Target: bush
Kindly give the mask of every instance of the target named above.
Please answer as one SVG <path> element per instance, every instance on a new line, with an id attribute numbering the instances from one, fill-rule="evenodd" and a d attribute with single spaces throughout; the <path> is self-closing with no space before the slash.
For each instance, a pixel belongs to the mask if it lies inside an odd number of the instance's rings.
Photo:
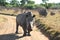
<path id="1" fill-rule="evenodd" d="M 46 9 L 42 8 L 41 8 L 38 10 L 40 15 L 46 17 L 47 16 L 47 12 Z"/>
<path id="2" fill-rule="evenodd" d="M 40 4 L 43 6 L 48 9 L 49 8 L 53 5 L 50 3 L 46 3 L 44 4 Z"/>
<path id="3" fill-rule="evenodd" d="M 27 9 L 34 9 L 35 7 L 35 5 L 33 4 L 27 4 L 23 6 Z"/>
<path id="4" fill-rule="evenodd" d="M 8 4 L 4 5 L 7 7 L 12 7 L 12 5 Z"/>

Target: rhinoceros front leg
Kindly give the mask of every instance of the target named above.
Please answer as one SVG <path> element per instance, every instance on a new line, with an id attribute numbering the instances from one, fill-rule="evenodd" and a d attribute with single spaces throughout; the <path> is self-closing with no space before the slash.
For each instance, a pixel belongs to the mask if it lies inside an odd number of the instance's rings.
<path id="1" fill-rule="evenodd" d="M 14 33 L 18 34 L 18 28 L 19 24 L 17 22 L 16 25 L 16 32 Z"/>

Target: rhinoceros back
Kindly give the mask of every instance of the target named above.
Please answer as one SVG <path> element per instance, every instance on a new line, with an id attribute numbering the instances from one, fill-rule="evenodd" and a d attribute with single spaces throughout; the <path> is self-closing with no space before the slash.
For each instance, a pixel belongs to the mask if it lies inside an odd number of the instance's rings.
<path id="1" fill-rule="evenodd" d="M 26 22 L 26 18 L 25 14 L 19 14 L 18 16 L 17 14 L 16 21 L 17 23 L 21 25 L 25 24 Z"/>

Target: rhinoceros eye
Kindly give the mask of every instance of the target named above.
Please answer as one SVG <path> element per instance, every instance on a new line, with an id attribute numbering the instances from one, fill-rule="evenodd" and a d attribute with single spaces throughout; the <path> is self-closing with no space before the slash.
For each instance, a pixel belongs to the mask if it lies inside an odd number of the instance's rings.
<path id="1" fill-rule="evenodd" d="M 28 15 L 25 16 L 28 17 Z"/>

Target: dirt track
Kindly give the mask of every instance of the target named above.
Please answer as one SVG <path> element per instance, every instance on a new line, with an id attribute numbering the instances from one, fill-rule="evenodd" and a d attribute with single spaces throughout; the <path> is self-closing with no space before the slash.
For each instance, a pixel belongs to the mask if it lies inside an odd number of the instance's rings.
<path id="1" fill-rule="evenodd" d="M 45 36 L 41 33 L 41 32 L 33 30 L 31 33 L 31 36 L 22 37 L 23 31 L 21 30 L 23 29 L 19 27 L 19 33 L 21 34 L 15 34 L 15 29 L 16 31 L 15 27 L 16 29 L 15 17 L 3 15 L 0 15 L 1 16 L 3 16 L 9 20 L 7 21 L 3 24 L 0 23 L 1 24 L 0 27 L 0 40 L 50 40 Z"/>

